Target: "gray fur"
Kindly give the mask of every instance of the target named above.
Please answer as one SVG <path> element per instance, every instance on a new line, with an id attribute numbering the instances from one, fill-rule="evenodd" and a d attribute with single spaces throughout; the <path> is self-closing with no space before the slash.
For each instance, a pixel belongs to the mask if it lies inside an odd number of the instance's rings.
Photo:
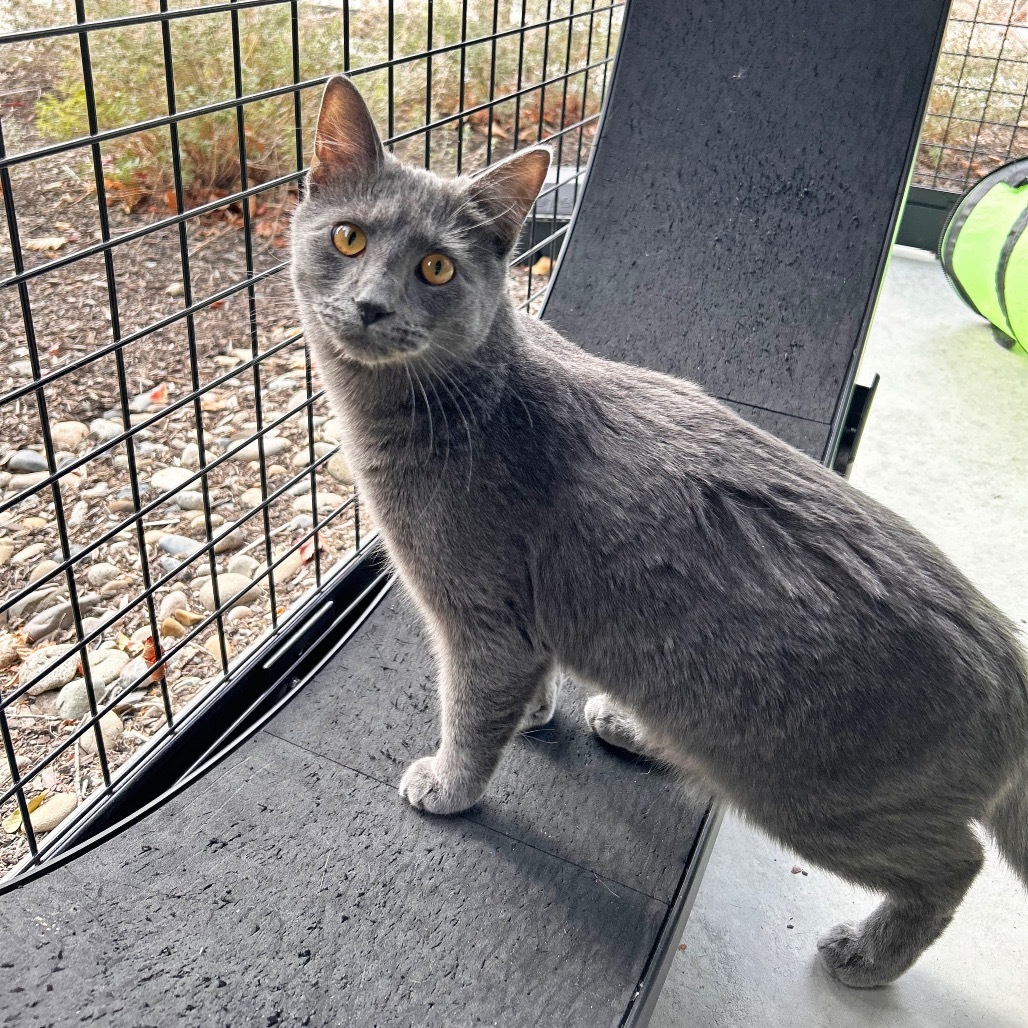
<path id="1" fill-rule="evenodd" d="M 596 358 L 514 308 L 505 287 L 510 231 L 502 238 L 482 180 L 438 178 L 375 152 L 380 171 L 321 177 L 294 220 L 294 281 L 304 325 L 345 432 L 344 449 L 396 567 L 423 612 L 438 653 L 442 732 L 440 750 L 410 766 L 399 789 L 413 806 L 442 815 L 465 810 L 479 800 L 516 730 L 551 715 L 558 667 L 596 687 L 585 712 L 599 737 L 677 766 L 692 786 L 717 795 L 801 856 L 886 897 L 863 925 L 833 927 L 818 944 L 827 970 L 849 986 L 878 986 L 902 974 L 945 928 L 983 861 L 971 822 L 984 823 L 1020 876 L 1028 883 L 1028 668 L 1013 626 L 937 549 L 906 522 L 799 452 L 749 424 L 688 382 Z M 370 241 L 365 256 L 345 259 L 331 248 L 329 230 L 345 218 L 362 225 Z M 430 288 L 412 273 L 422 255 L 439 249 L 459 268 L 451 284 Z M 371 292 L 395 313 L 365 330 L 356 317 L 354 299 Z M 375 150 L 370 120 L 351 129 Z"/>

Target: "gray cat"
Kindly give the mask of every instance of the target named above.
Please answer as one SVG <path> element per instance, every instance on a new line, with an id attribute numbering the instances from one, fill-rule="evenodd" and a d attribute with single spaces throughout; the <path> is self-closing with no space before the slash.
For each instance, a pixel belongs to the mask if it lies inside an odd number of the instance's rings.
<path id="1" fill-rule="evenodd" d="M 337 76 L 325 89 L 307 194 L 293 220 L 294 284 L 305 329 L 346 434 L 344 449 L 397 569 L 423 613 L 438 652 L 442 746 L 407 769 L 399 791 L 414 807 L 442 815 L 463 811 L 477 802 L 518 728 L 545 723 L 553 714 L 560 668 L 596 688 L 584 711 L 591 729 L 609 744 L 664 760 L 706 797 L 715 794 L 800 855 L 887 898 L 862 924 L 832 927 L 818 943 L 826 968 L 848 986 L 875 987 L 900 976 L 946 927 L 984 859 L 971 822 L 986 825 L 1019 875 L 1028 883 L 1028 666 L 1012 624 L 962 576 L 939 550 L 899 518 L 796 450 L 742 420 L 688 382 L 594 357 L 513 307 L 506 288 L 508 258 L 549 166 L 546 149 L 528 149 L 472 178 L 447 179 L 401 164 L 384 150 L 364 102 L 349 81 Z"/>

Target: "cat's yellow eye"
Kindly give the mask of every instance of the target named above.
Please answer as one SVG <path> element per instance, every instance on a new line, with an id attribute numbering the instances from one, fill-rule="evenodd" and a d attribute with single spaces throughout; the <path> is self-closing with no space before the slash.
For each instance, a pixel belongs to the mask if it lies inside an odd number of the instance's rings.
<path id="1" fill-rule="evenodd" d="M 362 229 L 351 223 L 341 223 L 332 230 L 332 241 L 337 250 L 344 255 L 352 257 L 356 256 L 363 252 L 367 245 L 367 238 Z"/>
<path id="2" fill-rule="evenodd" d="M 421 274 L 426 282 L 432 285 L 441 285 L 450 281 L 455 273 L 455 268 L 451 260 L 443 254 L 434 253 L 423 258 L 420 265 Z"/>

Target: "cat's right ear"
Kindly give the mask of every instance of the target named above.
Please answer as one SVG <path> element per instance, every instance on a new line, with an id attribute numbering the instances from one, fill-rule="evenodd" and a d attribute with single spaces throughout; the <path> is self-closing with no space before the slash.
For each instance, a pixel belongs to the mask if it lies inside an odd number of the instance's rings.
<path id="1" fill-rule="evenodd" d="M 350 80 L 338 74 L 327 81 L 316 128 L 314 154 L 310 163 L 309 182 L 313 187 L 335 182 L 371 178 L 379 172 L 384 160 L 384 149 L 365 101 Z"/>

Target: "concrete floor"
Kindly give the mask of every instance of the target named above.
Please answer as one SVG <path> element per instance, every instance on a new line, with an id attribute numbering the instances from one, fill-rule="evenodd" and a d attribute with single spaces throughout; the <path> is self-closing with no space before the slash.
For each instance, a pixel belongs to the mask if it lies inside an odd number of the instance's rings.
<path id="1" fill-rule="evenodd" d="M 847 989 L 830 980 L 814 961 L 816 935 L 835 922 L 860 919 L 874 906 L 874 898 L 822 871 L 806 866 L 807 875 L 790 873 L 796 858 L 731 816 L 722 827 L 688 925 L 651 1023 L 652 1028 L 917 1028 L 1028 1028 L 1028 894 L 993 851 L 948 931 L 903 978 L 888 988 L 867 992 Z M 882 378 L 853 472 L 852 483 L 892 507 L 938 543 L 980 588 L 1024 628 L 1028 627 L 1028 358 L 998 347 L 988 327 L 959 301 L 931 256 L 901 247 L 894 253 L 858 380 L 869 383 L 876 370 Z"/>

